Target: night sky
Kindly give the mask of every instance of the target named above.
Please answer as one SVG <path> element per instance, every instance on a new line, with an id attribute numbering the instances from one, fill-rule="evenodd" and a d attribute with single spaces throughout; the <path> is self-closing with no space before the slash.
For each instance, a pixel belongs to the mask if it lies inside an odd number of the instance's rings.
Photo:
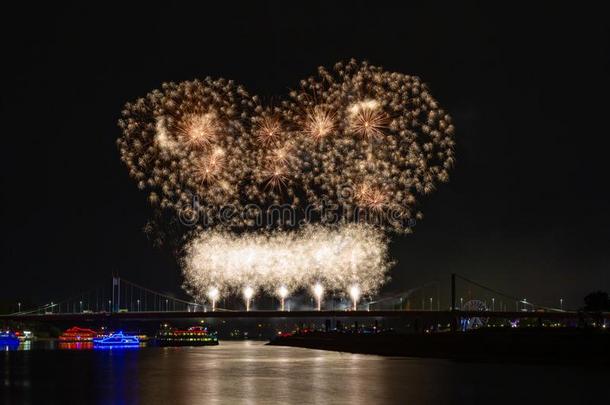
<path id="1" fill-rule="evenodd" d="M 87 289 L 118 271 L 125 278 L 161 291 L 180 294 L 181 274 L 171 253 L 154 247 L 141 230 L 151 214 L 144 192 L 140 192 L 121 163 L 115 142 L 120 133 L 116 123 L 123 105 L 168 81 L 179 81 L 210 76 L 231 78 L 267 100 L 276 100 L 320 66 L 355 57 L 394 71 L 420 76 L 456 122 L 457 162 L 450 179 L 421 204 L 426 219 L 418 223 L 413 234 L 392 239 L 391 252 L 397 262 L 385 291 L 401 291 L 434 279 L 443 281 L 446 290 L 451 271 L 535 302 L 557 306 L 561 296 L 569 307 L 579 307 L 585 294 L 596 289 L 610 290 L 610 222 L 609 159 L 610 31 L 606 11 L 578 3 L 538 5 L 527 3 L 441 5 L 402 5 L 398 2 L 244 2 L 201 2 L 201 6 L 79 4 L 43 9 L 30 6 L 2 11 L 1 166 L 1 209 L 2 239 L 0 300 L 47 302 Z"/>

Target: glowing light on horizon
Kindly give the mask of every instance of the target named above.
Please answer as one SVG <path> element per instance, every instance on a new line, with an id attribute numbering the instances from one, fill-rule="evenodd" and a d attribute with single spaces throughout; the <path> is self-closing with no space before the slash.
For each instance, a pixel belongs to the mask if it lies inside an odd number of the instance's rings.
<path id="1" fill-rule="evenodd" d="M 248 286 L 246 287 L 245 287 L 243 292 L 244 298 L 246 305 L 246 311 L 249 311 L 250 309 L 250 302 L 252 298 L 254 295 L 254 290 L 252 287 Z"/>
<path id="2" fill-rule="evenodd" d="M 361 293 L 360 288 L 356 285 L 354 285 L 350 287 L 349 294 L 352 300 L 353 306 L 353 310 L 357 310 L 357 306 Z"/>
<path id="3" fill-rule="evenodd" d="M 210 300 L 212 304 L 212 311 L 215 311 L 216 307 L 216 302 L 219 297 L 220 293 L 217 287 L 211 287 L 208 291 L 207 296 Z"/>
<path id="4" fill-rule="evenodd" d="M 321 304 L 324 292 L 324 287 L 320 284 L 322 283 L 317 283 L 312 287 L 312 291 L 316 301 L 317 310 L 320 311 L 321 309 Z"/>
<path id="5" fill-rule="evenodd" d="M 284 286 L 282 284 L 278 290 L 278 294 L 280 298 L 281 302 L 281 311 L 284 311 L 285 309 L 285 300 L 289 293 L 288 289 Z"/>

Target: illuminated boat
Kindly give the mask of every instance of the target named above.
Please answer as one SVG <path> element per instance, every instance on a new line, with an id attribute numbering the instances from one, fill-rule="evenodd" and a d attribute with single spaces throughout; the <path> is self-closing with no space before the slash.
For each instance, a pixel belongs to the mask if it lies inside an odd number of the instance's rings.
<path id="1" fill-rule="evenodd" d="M 89 342 L 93 341 L 93 339 L 98 337 L 99 333 L 91 329 L 76 327 L 76 326 L 66 330 L 63 334 L 59 336 L 59 342 Z"/>
<path id="2" fill-rule="evenodd" d="M 140 345 L 140 340 L 136 336 L 124 334 L 121 332 L 114 333 L 107 336 L 98 338 L 94 338 L 93 341 L 95 347 L 136 347 Z"/>
<path id="3" fill-rule="evenodd" d="M 13 333 L 9 331 L 2 331 L 4 332 L 0 332 L 0 346 L 2 346 L 15 347 L 19 345 L 19 338 Z"/>
<path id="4" fill-rule="evenodd" d="M 175 329 L 163 329 L 158 332 L 156 338 L 157 344 L 161 346 L 199 346 L 218 345 L 218 338 L 216 332 L 209 332 L 207 328 L 199 327 L 191 327 L 185 330 Z"/>
<path id="5" fill-rule="evenodd" d="M 21 342 L 22 341 L 30 341 L 34 339 L 34 336 L 31 331 L 25 330 L 21 331 L 16 331 L 15 334 Z"/>

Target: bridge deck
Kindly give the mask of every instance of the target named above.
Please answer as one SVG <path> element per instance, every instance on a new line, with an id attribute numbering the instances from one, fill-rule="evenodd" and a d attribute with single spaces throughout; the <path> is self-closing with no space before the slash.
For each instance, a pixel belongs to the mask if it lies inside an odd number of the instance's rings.
<path id="1" fill-rule="evenodd" d="M 398 310 L 354 311 L 317 311 L 313 310 L 301 311 L 280 311 L 262 310 L 260 311 L 226 311 L 190 312 L 186 311 L 140 312 L 130 312 L 110 313 L 106 312 L 88 313 L 22 314 L 0 315 L 0 321 L 94 321 L 117 320 L 137 320 L 141 321 L 154 320 L 201 319 L 258 319 L 262 318 L 279 319 L 325 318 L 405 318 L 448 319 L 459 316 L 464 317 L 477 317 L 507 319 L 514 319 L 535 318 L 565 320 L 576 319 L 583 315 L 577 312 L 514 312 L 470 311 L 402 311 Z M 610 319 L 610 313 L 595 314 L 605 319 Z"/>

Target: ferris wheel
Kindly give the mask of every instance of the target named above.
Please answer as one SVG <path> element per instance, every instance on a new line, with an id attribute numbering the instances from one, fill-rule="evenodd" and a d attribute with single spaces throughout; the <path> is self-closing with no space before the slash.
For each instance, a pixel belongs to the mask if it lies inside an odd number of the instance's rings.
<path id="1" fill-rule="evenodd" d="M 461 330 L 468 330 L 477 329 L 486 326 L 488 322 L 488 317 L 461 317 Z M 482 312 L 488 310 L 487 306 L 485 302 L 477 299 L 473 299 L 463 303 L 461 306 L 461 310 L 466 312 L 473 311 L 477 311 Z"/>

